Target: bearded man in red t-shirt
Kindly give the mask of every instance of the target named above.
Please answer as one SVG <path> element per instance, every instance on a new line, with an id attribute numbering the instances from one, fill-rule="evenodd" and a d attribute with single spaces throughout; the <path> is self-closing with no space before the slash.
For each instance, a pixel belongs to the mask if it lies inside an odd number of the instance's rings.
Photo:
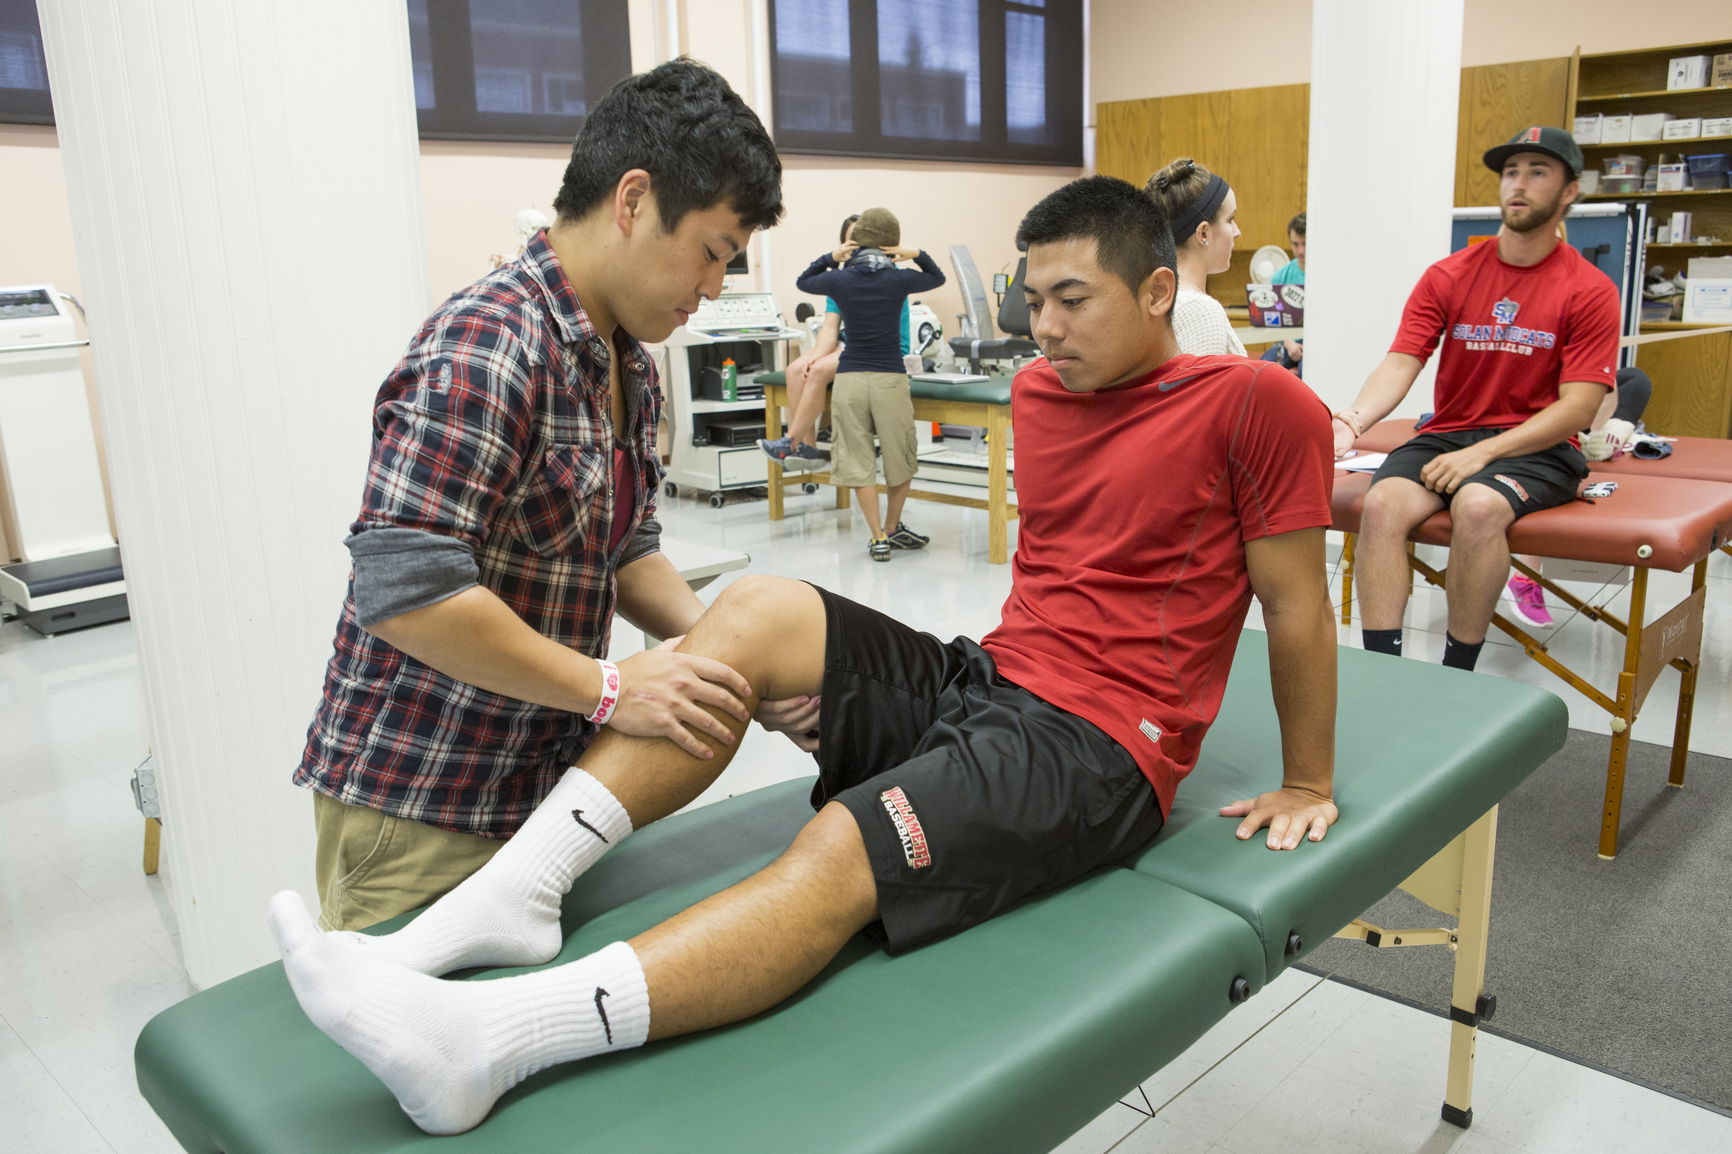
<path id="1" fill-rule="evenodd" d="M 1561 239 L 1560 223 L 1578 197 L 1583 155 L 1571 135 L 1555 127 L 1531 127 L 1484 154 L 1485 165 L 1500 174 L 1501 227 L 1494 241 L 1471 245 L 1429 267 L 1408 300 L 1397 338 L 1352 405 L 1333 416 L 1336 456 L 1344 456 L 1356 437 L 1389 414 L 1404 397 L 1441 339 L 1433 416 L 1420 434 L 1391 453 L 1375 477 L 1364 503 L 1356 559 L 1365 649 L 1399 655 L 1410 577 L 1405 544 L 1413 528 L 1446 506 L 1452 521 L 1445 665 L 1472 670 L 1510 569 L 1507 529 L 1519 516 L 1572 500 L 1588 469 L 1576 433 L 1588 427 L 1613 384 L 1619 337 L 1619 301 L 1613 282 Z"/>

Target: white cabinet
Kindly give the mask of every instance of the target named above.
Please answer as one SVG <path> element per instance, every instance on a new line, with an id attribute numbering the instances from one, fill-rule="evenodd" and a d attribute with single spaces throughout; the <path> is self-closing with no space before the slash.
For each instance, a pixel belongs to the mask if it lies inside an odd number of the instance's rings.
<path id="1" fill-rule="evenodd" d="M 762 391 L 752 382 L 757 372 L 785 368 L 789 341 L 799 341 L 799 332 L 783 327 L 773 313 L 754 324 L 742 325 L 737 308 L 714 315 L 712 306 L 738 305 L 740 299 L 726 296 L 710 303 L 666 341 L 668 369 L 665 391 L 669 440 L 666 450 L 669 460 L 664 489 L 668 497 L 692 490 L 709 493 L 712 506 L 721 508 L 727 491 L 762 488 L 767 484 L 767 459 L 755 444 L 764 427 Z M 712 393 L 716 390 L 724 359 L 734 359 L 741 399 L 731 402 L 704 396 L 707 369 Z M 724 322 L 712 329 L 705 327 L 705 320 Z"/>

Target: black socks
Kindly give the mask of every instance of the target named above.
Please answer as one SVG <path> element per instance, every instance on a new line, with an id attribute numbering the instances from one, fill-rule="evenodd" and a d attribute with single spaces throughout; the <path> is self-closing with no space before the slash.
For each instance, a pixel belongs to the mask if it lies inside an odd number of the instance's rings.
<path id="1" fill-rule="evenodd" d="M 1446 632 L 1446 646 L 1442 661 L 1443 666 L 1471 671 L 1474 669 L 1485 641 L 1471 644 L 1462 642 Z"/>
<path id="2" fill-rule="evenodd" d="M 1398 656 L 1402 654 L 1402 644 L 1403 630 L 1399 628 L 1384 630 L 1362 629 L 1362 644 L 1366 651 Z"/>

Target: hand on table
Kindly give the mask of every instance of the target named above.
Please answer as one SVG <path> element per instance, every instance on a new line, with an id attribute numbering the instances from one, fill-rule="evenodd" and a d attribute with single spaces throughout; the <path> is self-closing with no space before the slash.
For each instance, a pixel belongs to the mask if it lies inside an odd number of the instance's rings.
<path id="1" fill-rule="evenodd" d="M 1259 829 L 1268 828 L 1267 844 L 1270 849 L 1289 850 L 1297 847 L 1303 837 L 1314 842 L 1323 840 L 1329 826 L 1338 820 L 1340 812 L 1332 800 L 1303 789 L 1285 787 L 1254 798 L 1236 801 L 1219 809 L 1220 816 L 1243 818 L 1234 835 L 1242 840 L 1249 840 Z"/>

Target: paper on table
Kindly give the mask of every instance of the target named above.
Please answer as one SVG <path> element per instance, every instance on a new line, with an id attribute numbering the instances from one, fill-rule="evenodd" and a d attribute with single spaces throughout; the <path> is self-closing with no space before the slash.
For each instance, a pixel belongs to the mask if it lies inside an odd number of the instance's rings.
<path id="1" fill-rule="evenodd" d="M 1383 463 L 1387 457 L 1388 453 L 1356 453 L 1355 455 L 1342 459 L 1336 462 L 1337 467 L 1349 471 L 1358 471 L 1375 472 Z"/>

